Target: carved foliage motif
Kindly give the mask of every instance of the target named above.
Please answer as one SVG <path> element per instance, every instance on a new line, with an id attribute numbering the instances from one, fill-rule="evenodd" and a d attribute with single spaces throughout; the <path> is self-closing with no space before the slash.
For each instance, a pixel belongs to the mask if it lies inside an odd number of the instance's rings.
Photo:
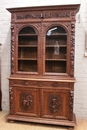
<path id="1" fill-rule="evenodd" d="M 28 13 L 24 14 L 16 14 L 16 19 L 18 20 L 29 19 L 33 19 L 46 18 L 69 18 L 70 16 L 70 12 L 61 12 L 57 11 L 59 12 L 55 11 L 57 12 L 53 12 L 47 13 L 49 12 L 44 13 L 46 12 L 40 13 L 42 12 L 36 13 L 34 13 L 30 14 Z"/>
<path id="2" fill-rule="evenodd" d="M 26 92 L 22 92 L 20 95 L 20 100 L 19 98 L 20 102 L 19 100 L 20 104 L 20 106 L 22 110 L 29 111 L 31 111 L 33 108 L 33 95 L 30 93 Z"/>
<path id="3" fill-rule="evenodd" d="M 11 74 L 14 74 L 14 24 L 12 24 L 11 27 Z"/>
<path id="4" fill-rule="evenodd" d="M 75 23 L 73 21 L 71 24 L 71 46 L 70 59 L 70 75 L 73 76 L 74 76 L 74 53 L 75 39 Z"/>
<path id="5" fill-rule="evenodd" d="M 48 101 L 49 105 L 48 104 L 49 111 L 53 114 L 56 112 L 58 112 L 61 106 L 61 99 L 60 95 L 52 94 L 51 93 L 48 97 Z"/>
<path id="6" fill-rule="evenodd" d="M 9 88 L 10 100 L 10 113 L 13 114 L 13 87 L 11 87 Z"/>
<path id="7" fill-rule="evenodd" d="M 70 86 L 69 83 L 65 83 L 53 82 L 52 86 L 55 87 L 69 87 Z"/>
<path id="8" fill-rule="evenodd" d="M 71 83 L 67 83 L 63 82 L 65 83 L 57 82 L 43 81 L 36 81 L 22 80 L 10 80 L 10 84 L 11 86 L 14 85 L 12 86 L 16 85 L 17 87 L 17 85 L 28 86 L 32 86 L 43 87 L 47 87 L 45 86 L 50 87 L 64 87 L 73 88 L 73 84 Z"/>
<path id="9" fill-rule="evenodd" d="M 73 116 L 73 103 L 74 91 L 70 91 L 70 120 L 72 120 Z"/>

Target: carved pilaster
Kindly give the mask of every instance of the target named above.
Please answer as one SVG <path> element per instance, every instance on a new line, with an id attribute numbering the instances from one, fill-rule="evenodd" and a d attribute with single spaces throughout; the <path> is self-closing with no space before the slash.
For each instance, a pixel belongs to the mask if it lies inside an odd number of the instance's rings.
<path id="1" fill-rule="evenodd" d="M 11 74 L 14 74 L 14 24 L 12 24 L 11 27 Z"/>
<path id="2" fill-rule="evenodd" d="M 70 58 L 70 75 L 73 76 L 74 76 L 74 53 L 75 39 L 75 23 L 73 21 L 71 24 L 71 45 Z"/>
<path id="3" fill-rule="evenodd" d="M 13 107 L 14 109 L 13 100 L 13 87 L 11 87 L 9 88 L 10 100 L 10 114 L 13 114 Z"/>
<path id="4" fill-rule="evenodd" d="M 73 101 L 74 95 L 74 91 L 70 91 L 70 110 L 69 119 L 72 120 L 73 120 Z"/>

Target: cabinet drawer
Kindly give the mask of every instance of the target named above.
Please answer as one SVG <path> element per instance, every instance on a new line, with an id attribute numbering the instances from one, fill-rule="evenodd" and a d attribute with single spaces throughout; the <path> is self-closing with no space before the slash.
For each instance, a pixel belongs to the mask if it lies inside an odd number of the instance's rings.
<path id="1" fill-rule="evenodd" d="M 39 99 L 39 93 L 38 89 L 29 88 L 31 89 L 29 89 L 25 87 L 26 88 L 20 87 L 13 87 L 13 91 L 14 95 L 13 94 L 14 106 L 16 106 L 12 109 L 14 109 L 14 114 L 21 115 L 30 116 L 34 116 L 38 117 L 40 115 L 39 112 L 39 101 L 40 97 Z"/>
<path id="2" fill-rule="evenodd" d="M 42 106 L 42 117 L 44 118 L 48 118 L 63 119 L 69 119 L 70 105 L 70 94 L 69 90 L 62 90 L 54 89 L 56 90 L 50 89 L 51 90 L 47 89 L 42 89 L 42 102 L 41 100 Z"/>
<path id="3" fill-rule="evenodd" d="M 50 87 L 55 89 L 56 88 L 60 88 L 63 87 L 61 88 L 73 89 L 74 87 L 74 83 L 72 82 L 61 82 L 57 81 L 45 80 L 44 81 L 40 79 L 38 80 L 28 80 L 20 79 L 22 80 L 16 79 L 11 79 L 13 80 L 9 80 L 9 85 L 11 86 L 15 86 L 28 87 L 32 87 L 45 88 Z"/>

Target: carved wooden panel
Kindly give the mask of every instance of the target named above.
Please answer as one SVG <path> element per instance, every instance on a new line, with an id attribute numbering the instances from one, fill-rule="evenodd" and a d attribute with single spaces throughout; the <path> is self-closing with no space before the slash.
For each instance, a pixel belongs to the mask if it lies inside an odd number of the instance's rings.
<path id="1" fill-rule="evenodd" d="M 30 88 L 32 89 L 28 89 L 25 87 L 26 88 L 20 87 L 21 88 L 15 87 L 14 90 L 14 96 L 15 96 L 14 100 L 15 110 L 15 114 L 25 115 L 32 116 L 39 116 L 39 93 L 38 89 L 34 89 Z"/>
<path id="2" fill-rule="evenodd" d="M 69 113 L 68 115 L 69 107 L 69 91 L 65 90 L 61 90 L 63 91 L 57 89 L 53 90 L 54 89 L 47 90 L 49 89 L 43 89 L 41 94 L 42 100 L 41 99 L 42 103 L 42 117 L 50 118 L 63 119 L 69 119 Z"/>
<path id="3" fill-rule="evenodd" d="M 31 111 L 33 109 L 34 103 L 33 105 L 34 101 L 33 96 L 31 93 L 25 92 L 21 92 L 23 93 L 20 93 L 19 97 L 20 107 L 22 110 L 27 111 Z"/>
<path id="4" fill-rule="evenodd" d="M 25 20 L 31 19 L 35 19 L 48 18 L 70 18 L 70 11 L 65 12 L 61 11 L 56 12 L 58 11 L 48 12 L 43 11 L 45 12 L 40 13 L 42 12 L 33 12 L 31 13 L 27 12 L 23 14 L 22 12 L 22 14 L 20 13 L 16 14 L 16 20 L 22 20 L 27 19 Z"/>

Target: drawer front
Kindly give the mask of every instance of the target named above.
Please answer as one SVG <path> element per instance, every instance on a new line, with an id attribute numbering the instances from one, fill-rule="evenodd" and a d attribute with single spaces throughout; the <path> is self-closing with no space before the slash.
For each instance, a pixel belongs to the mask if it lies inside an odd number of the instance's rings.
<path id="1" fill-rule="evenodd" d="M 57 88 L 62 88 L 60 87 L 64 88 L 73 89 L 74 83 L 70 82 L 63 82 L 53 81 L 47 80 L 49 81 L 37 80 L 27 80 L 21 79 L 23 80 L 11 79 L 13 80 L 9 80 L 9 85 L 11 86 L 15 86 L 28 87 L 34 87 L 43 88 L 44 86 L 44 88 L 48 87 Z"/>
<path id="2" fill-rule="evenodd" d="M 73 117 L 70 117 L 70 113 L 72 114 L 72 111 L 70 112 L 70 91 L 68 90 L 62 90 L 54 89 L 56 90 L 52 89 L 42 89 L 42 102 L 41 100 L 42 106 L 41 104 L 42 108 L 42 112 L 41 114 L 43 118 L 50 118 L 61 119 L 68 120 L 66 119 L 70 119 Z"/>
<path id="3" fill-rule="evenodd" d="M 14 95 L 10 95 L 11 103 L 11 114 L 15 114 L 25 116 L 32 116 L 39 117 L 40 113 L 39 112 L 39 93 L 38 89 L 29 88 L 31 89 L 24 87 L 26 88 L 20 87 L 11 87 L 12 90 L 10 90 L 14 92 L 12 92 L 13 94 Z"/>

